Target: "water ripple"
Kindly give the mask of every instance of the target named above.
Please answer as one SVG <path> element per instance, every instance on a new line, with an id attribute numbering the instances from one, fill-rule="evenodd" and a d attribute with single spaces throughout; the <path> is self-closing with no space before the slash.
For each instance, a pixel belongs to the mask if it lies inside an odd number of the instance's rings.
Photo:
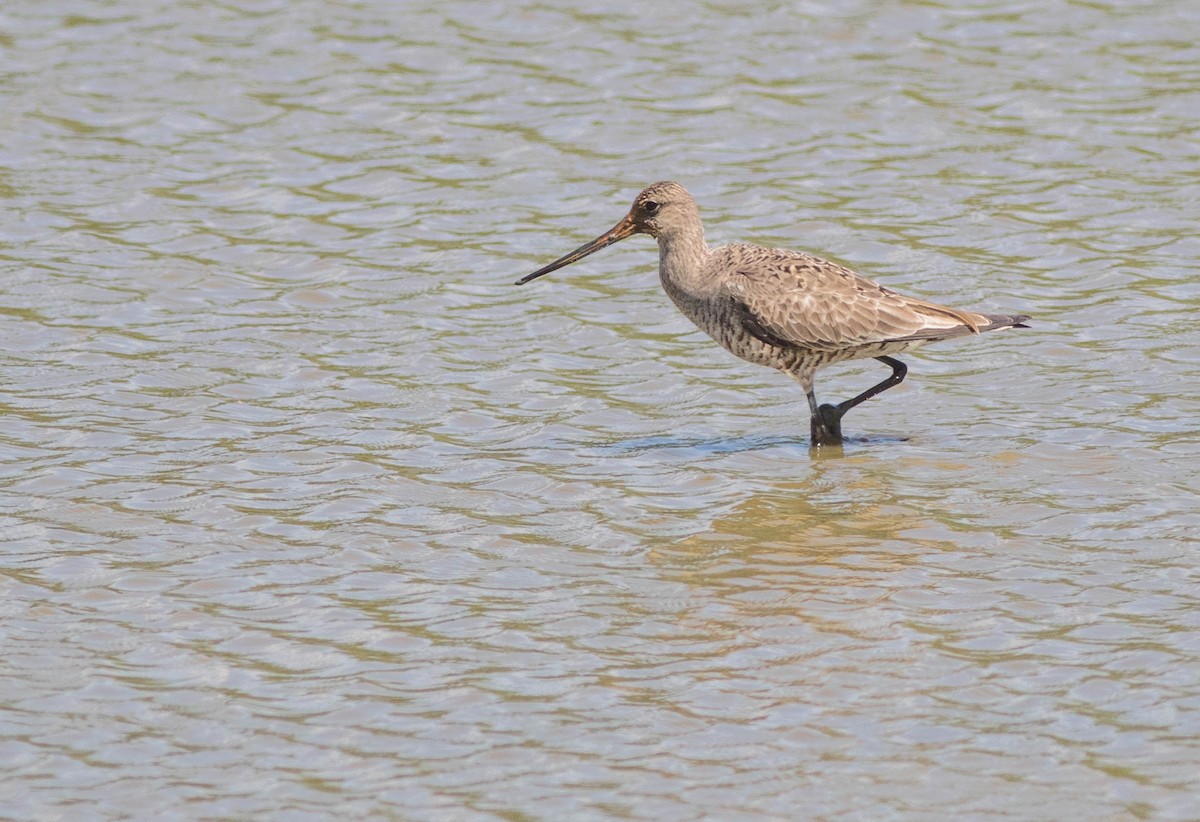
<path id="1" fill-rule="evenodd" d="M 1200 16 L 1187 4 L 836 5 L 641 7 L 259 3 L 248 6 L 66 2 L 0 14 L 5 138 L 0 145 L 3 385 L 0 445 L 3 647 L 0 798 L 13 816 L 105 815 L 690 818 L 957 816 L 1190 818 L 1200 762 L 1200 631 L 1193 565 L 1197 510 L 1195 223 Z M 809 456 L 805 400 L 791 380 L 732 360 L 675 313 L 655 282 L 653 245 L 638 238 L 520 290 L 511 281 L 614 224 L 640 186 L 662 177 L 682 180 L 700 201 L 709 238 L 803 248 L 844 262 L 901 290 L 943 302 L 1034 314 L 1033 329 L 923 350 L 903 385 L 857 410 L 844 457 Z M 819 385 L 825 397 L 851 396 L 873 377 L 871 364 L 836 368 Z"/>

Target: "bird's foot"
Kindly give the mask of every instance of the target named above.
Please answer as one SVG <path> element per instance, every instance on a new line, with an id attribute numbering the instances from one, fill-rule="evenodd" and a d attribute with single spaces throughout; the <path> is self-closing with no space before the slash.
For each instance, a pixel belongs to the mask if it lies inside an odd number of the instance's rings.
<path id="1" fill-rule="evenodd" d="M 841 429 L 841 419 L 844 413 L 839 407 L 828 404 L 819 406 L 818 415 L 811 417 L 811 447 L 832 446 L 839 446 L 843 444 L 843 439 Z"/>

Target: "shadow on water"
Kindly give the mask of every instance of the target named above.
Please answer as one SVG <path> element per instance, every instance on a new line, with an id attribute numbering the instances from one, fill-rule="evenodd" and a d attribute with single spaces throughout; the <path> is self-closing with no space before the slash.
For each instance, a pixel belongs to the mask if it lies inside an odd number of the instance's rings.
<path id="1" fill-rule="evenodd" d="M 704 454 L 740 453 L 782 447 L 801 450 L 815 457 L 822 458 L 844 456 L 847 450 L 856 451 L 861 447 L 904 443 L 909 438 L 898 436 L 876 435 L 846 438 L 843 446 L 827 446 L 817 449 L 811 448 L 808 436 L 749 435 L 737 437 L 711 437 L 662 436 L 637 438 L 612 442 L 592 447 L 588 450 L 595 455 L 620 455 L 637 454 L 658 450 L 684 450 Z"/>

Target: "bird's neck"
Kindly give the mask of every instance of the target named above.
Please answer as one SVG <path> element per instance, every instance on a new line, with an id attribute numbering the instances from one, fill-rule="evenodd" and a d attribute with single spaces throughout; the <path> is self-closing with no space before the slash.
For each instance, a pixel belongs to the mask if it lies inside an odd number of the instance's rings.
<path id="1" fill-rule="evenodd" d="M 660 275 L 664 288 L 670 293 L 676 289 L 692 295 L 700 296 L 708 284 L 703 274 L 704 264 L 709 253 L 709 248 L 705 240 L 702 228 L 697 220 L 695 224 L 678 227 L 658 237 L 660 256 Z"/>

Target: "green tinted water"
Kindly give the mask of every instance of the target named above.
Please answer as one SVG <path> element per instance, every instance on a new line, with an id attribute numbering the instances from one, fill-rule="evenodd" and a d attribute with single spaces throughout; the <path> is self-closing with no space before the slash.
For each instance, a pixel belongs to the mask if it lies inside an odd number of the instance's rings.
<path id="1" fill-rule="evenodd" d="M 1200 623 L 1195 580 L 1200 338 L 1195 319 L 1200 13 L 1185 4 L 707 4 L 524 6 L 505 4 L 49 4 L 0 16 L 0 238 L 3 413 L 0 417 L 3 805 L 16 816 L 322 816 L 621 818 L 873 817 L 1184 818 L 1193 813 L 1200 749 Z M 847 417 L 854 442 L 838 460 L 809 457 L 806 402 L 791 380 L 731 358 L 677 315 L 657 286 L 653 243 L 634 239 L 520 290 L 510 282 L 611 226 L 645 183 L 678 178 L 699 200 L 710 240 L 790 246 L 837 259 L 899 290 L 954 305 L 1034 314 L 1034 329 L 932 347 L 910 358 L 910 379 Z M 870 364 L 827 371 L 823 394 L 848 397 L 882 375 Z"/>

